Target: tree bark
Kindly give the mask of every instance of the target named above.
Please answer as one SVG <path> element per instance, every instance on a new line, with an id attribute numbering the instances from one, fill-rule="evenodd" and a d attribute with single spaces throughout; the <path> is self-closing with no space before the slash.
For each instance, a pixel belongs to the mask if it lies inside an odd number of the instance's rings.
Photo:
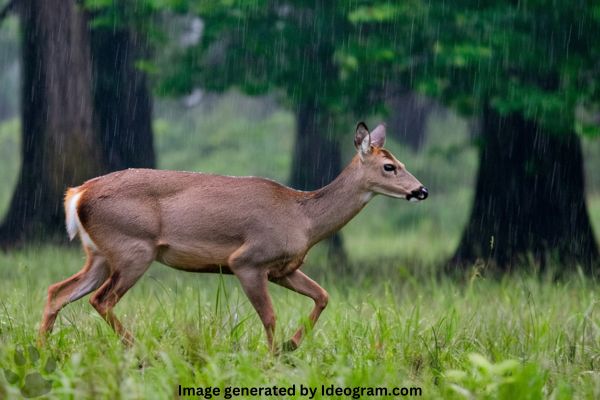
<path id="1" fill-rule="evenodd" d="M 93 100 L 91 96 L 92 72 L 90 60 L 89 38 L 86 18 L 72 1 L 56 0 L 31 0 L 18 3 L 22 34 L 22 105 L 21 109 L 22 129 L 22 165 L 18 182 L 5 219 L 0 229 L 0 242 L 3 246 L 12 245 L 29 238 L 46 236 L 63 231 L 62 197 L 66 186 L 79 184 L 85 180 L 104 171 L 101 165 L 99 150 L 95 143 L 95 130 L 93 124 Z"/>
<path id="2" fill-rule="evenodd" d="M 301 190 L 314 190 L 324 186 L 332 181 L 341 172 L 341 153 L 339 144 L 334 137 L 333 128 L 333 122 L 331 116 L 322 113 L 317 105 L 308 102 L 304 102 L 298 106 L 296 121 L 296 141 L 293 156 L 290 184 L 293 188 Z M 341 235 L 337 233 L 327 239 L 330 260 L 337 265 L 345 264 L 347 260 Z"/>
<path id="3" fill-rule="evenodd" d="M 139 35 L 126 27 L 113 29 L 99 27 L 92 30 L 92 46 L 94 81 L 94 100 L 96 116 L 99 126 L 99 137 L 102 148 L 103 162 L 110 171 L 132 167 L 154 168 L 155 164 L 152 129 L 152 104 L 145 73 L 135 67 L 135 61 L 143 56 L 146 47 Z"/>
<path id="4" fill-rule="evenodd" d="M 589 273 L 593 272 L 599 258 L 598 250 L 586 208 L 583 160 L 579 138 L 572 132 L 560 135 L 547 132 L 534 121 L 525 119 L 521 114 L 500 115 L 488 106 L 484 109 L 482 125 L 482 145 L 473 210 L 460 243 L 450 265 L 470 265 L 479 259 L 503 272 L 525 266 L 531 255 L 543 270 L 549 256 L 569 267 L 580 265 Z"/>

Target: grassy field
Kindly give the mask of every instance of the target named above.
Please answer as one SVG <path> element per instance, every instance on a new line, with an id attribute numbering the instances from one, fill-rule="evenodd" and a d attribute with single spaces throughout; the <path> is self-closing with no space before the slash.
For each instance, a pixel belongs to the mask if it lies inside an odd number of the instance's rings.
<path id="1" fill-rule="evenodd" d="M 49 398 L 112 398 L 157 399 L 178 397 L 178 385 L 200 387 L 310 386 L 360 387 L 421 388 L 422 398 L 559 399 L 579 398 L 600 399 L 600 340 L 598 284 L 576 275 L 559 282 L 517 274 L 501 281 L 491 281 L 475 275 L 463 282 L 435 278 L 424 269 L 411 271 L 392 264 L 364 265 L 351 278 L 335 276 L 326 266 L 311 264 L 305 269 L 330 291 L 330 304 L 316 327 L 296 352 L 277 356 L 269 354 L 261 324 L 234 279 L 217 275 L 189 274 L 154 265 L 138 285 L 126 295 L 115 311 L 139 339 L 131 350 L 125 350 L 107 325 L 84 299 L 64 308 L 54 333 L 37 362 L 31 362 L 28 348 L 34 342 L 47 286 L 81 268 L 82 255 L 78 250 L 43 247 L 0 256 L 3 278 L 0 282 L 0 362 L 6 373 L 0 380 L 0 398 L 19 398 L 22 380 L 8 384 L 6 369 L 20 377 L 37 372 L 52 383 Z M 278 316 L 277 336 L 280 342 L 292 334 L 311 309 L 311 301 L 273 285 L 271 290 Z M 57 362 L 53 372 L 45 372 L 46 360 L 51 357 Z M 309 398 L 298 393 L 292 398 Z M 24 349 L 24 361 L 17 355 Z"/>
<path id="2" fill-rule="evenodd" d="M 45 398 L 154 399 L 179 398 L 178 385 L 197 387 L 296 387 L 295 398 L 311 398 L 300 394 L 300 386 L 318 389 L 316 398 L 323 398 L 321 386 L 340 388 L 420 388 L 422 398 L 491 399 L 600 399 L 600 284 L 573 273 L 560 281 L 518 273 L 500 281 L 487 279 L 475 270 L 459 281 L 437 277 L 436 267 L 453 252 L 469 212 L 478 154 L 465 135 L 465 122 L 449 114 L 429 121 L 429 141 L 423 151 L 416 155 L 392 140 L 387 145 L 428 188 L 433 196 L 419 205 L 378 197 L 342 231 L 351 264 L 343 273 L 327 263 L 325 247 L 317 247 L 309 255 L 304 270 L 330 292 L 330 304 L 316 327 L 296 353 L 270 355 L 261 323 L 234 278 L 215 275 L 190 274 L 155 265 L 118 305 L 115 312 L 139 339 L 134 347 L 127 351 L 85 298 L 63 309 L 47 348 L 32 351 L 48 285 L 74 274 L 83 264 L 83 253 L 77 248 L 33 247 L 0 256 L 0 368 L 0 398 L 18 398 L 48 389 Z M 290 165 L 290 150 L 293 145 L 293 117 L 268 102 L 256 103 L 233 95 L 187 111 L 168 101 L 156 106 L 155 133 L 159 167 L 241 175 L 262 175 L 285 182 Z M 304 322 L 312 306 L 310 300 L 273 285 L 271 291 L 278 316 L 277 339 L 282 343 Z M 18 169 L 18 124 L 16 119 L 0 124 L 1 181 L 0 212 L 7 206 Z M 588 205 L 596 232 L 600 231 L 600 146 L 600 141 L 585 139 L 584 148 L 588 178 Z M 352 154 L 352 135 L 349 129 L 344 154 L 347 160 Z"/>

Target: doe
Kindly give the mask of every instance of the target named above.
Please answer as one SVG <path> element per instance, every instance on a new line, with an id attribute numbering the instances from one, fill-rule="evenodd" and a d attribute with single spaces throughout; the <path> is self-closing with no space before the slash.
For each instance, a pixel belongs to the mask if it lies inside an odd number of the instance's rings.
<path id="1" fill-rule="evenodd" d="M 312 327 L 329 301 L 327 292 L 299 269 L 309 249 L 341 228 L 358 213 L 375 194 L 416 201 L 427 199 L 428 191 L 390 152 L 383 148 L 386 133 L 384 124 L 371 131 L 362 122 L 357 125 L 354 140 L 357 154 L 346 168 L 328 185 L 316 191 L 298 191 L 267 179 L 255 177 L 233 177 L 208 174 L 144 169 L 131 169 L 112 173 L 86 181 L 82 186 L 68 189 L 65 198 L 66 228 L 72 240 L 78 233 L 87 258 L 83 269 L 68 279 L 50 286 L 40 329 L 40 339 L 43 343 L 62 307 L 94 291 L 89 302 L 116 332 L 125 344 L 133 344 L 133 337 L 121 324 L 114 314 L 113 309 L 122 296 L 139 280 L 154 260 L 177 269 L 196 272 L 221 272 L 235 275 L 263 323 L 270 349 L 274 351 L 275 316 L 268 290 L 269 281 L 311 298 L 316 303 L 308 318 Z M 285 345 L 285 349 L 296 349 L 305 333 L 301 326 Z"/>

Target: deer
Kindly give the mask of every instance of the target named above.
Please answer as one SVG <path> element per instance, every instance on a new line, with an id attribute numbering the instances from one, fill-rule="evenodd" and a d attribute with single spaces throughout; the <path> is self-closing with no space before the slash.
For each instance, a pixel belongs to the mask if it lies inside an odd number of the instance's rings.
<path id="1" fill-rule="evenodd" d="M 133 335 L 122 325 L 113 312 L 113 308 L 129 289 L 134 286 L 154 261 L 183 271 L 232 274 L 237 277 L 242 288 L 263 324 L 270 350 L 277 352 L 274 339 L 276 319 L 268 289 L 269 281 L 312 299 L 315 304 L 307 320 L 283 346 L 282 350 L 294 350 L 299 346 L 307 328 L 313 328 L 329 301 L 328 292 L 300 270 L 307 252 L 317 243 L 341 229 L 377 194 L 419 202 L 428 197 L 428 191 L 385 146 L 386 127 L 381 123 L 371 132 L 363 121 L 356 126 L 354 141 L 357 153 L 337 177 L 324 187 L 313 191 L 295 190 L 269 179 L 257 177 L 236 177 L 211 174 L 150 169 L 128 169 L 97 177 L 66 191 L 64 203 L 68 236 L 72 240 L 78 235 L 87 258 L 83 268 L 71 277 L 50 286 L 39 330 L 39 341 L 42 346 L 52 329 L 59 312 L 64 306 L 92 293 L 89 302 L 128 347 L 134 343 Z"/>

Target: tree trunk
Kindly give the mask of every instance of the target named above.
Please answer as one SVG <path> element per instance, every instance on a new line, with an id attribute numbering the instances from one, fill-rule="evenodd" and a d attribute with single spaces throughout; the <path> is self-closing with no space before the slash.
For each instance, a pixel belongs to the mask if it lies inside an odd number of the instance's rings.
<path id="1" fill-rule="evenodd" d="M 399 94 L 395 94 L 387 99 L 387 103 L 391 111 L 388 124 L 390 133 L 402 143 L 407 145 L 415 152 L 420 151 L 426 140 L 426 134 L 427 120 L 435 106 L 432 100 L 426 98 L 414 92 L 409 91 Z"/>
<path id="2" fill-rule="evenodd" d="M 99 134 L 102 147 L 103 160 L 108 169 L 112 171 L 132 167 L 142 167 L 151 168 L 155 166 L 155 157 L 152 130 L 152 104 L 145 74 L 135 67 L 136 60 L 142 56 L 146 46 L 141 41 L 140 37 L 127 28 L 109 28 L 99 27 L 92 30 L 92 46 L 94 81 L 94 100 L 96 115 L 100 130 Z"/>
<path id="3" fill-rule="evenodd" d="M 296 141 L 294 149 L 290 185 L 294 188 L 301 190 L 315 190 L 331 182 L 341 172 L 341 153 L 339 144 L 333 136 L 333 125 L 331 117 L 320 112 L 319 107 L 309 103 L 303 103 L 298 107 L 296 122 Z M 337 233 L 328 239 L 329 257 L 337 265 L 346 263 L 347 259 L 341 235 Z"/>
<path id="4" fill-rule="evenodd" d="M 480 259 L 505 272 L 523 266 L 530 255 L 543 269 L 549 256 L 568 266 L 581 265 L 588 272 L 592 272 L 598 260 L 599 255 L 586 208 L 583 160 L 579 138 L 573 133 L 559 135 L 546 132 L 541 126 L 519 114 L 513 114 L 503 117 L 487 106 L 483 112 L 482 131 L 482 145 L 473 210 L 459 246 L 450 264 L 468 265 Z"/>
<path id="5" fill-rule="evenodd" d="M 151 167 L 155 165 L 151 120 L 151 96 L 148 90 L 145 74 L 135 68 L 136 59 L 144 48 L 130 30 L 99 28 L 90 33 L 86 16 L 72 1 L 36 1 L 20 2 L 18 11 L 21 19 L 23 80 L 22 87 L 22 164 L 20 176 L 7 214 L 0 230 L 0 245 L 4 247 L 13 246 L 30 239 L 40 239 L 56 235 L 63 237 L 64 216 L 62 202 L 64 191 L 69 186 L 75 186 L 94 176 L 129 167 Z"/>
<path id="6" fill-rule="evenodd" d="M 0 229 L 0 242 L 3 246 L 12 245 L 29 238 L 46 236 L 63 231 L 63 220 L 62 199 L 66 186 L 79 184 L 85 180 L 104 171 L 101 167 L 100 155 L 95 142 L 95 130 L 93 126 L 93 100 L 91 96 L 92 72 L 87 21 L 74 2 L 62 0 L 31 0 L 19 2 L 18 10 L 21 22 L 22 36 L 22 107 L 21 111 L 22 127 L 22 166 L 18 182 L 5 219 Z"/>

